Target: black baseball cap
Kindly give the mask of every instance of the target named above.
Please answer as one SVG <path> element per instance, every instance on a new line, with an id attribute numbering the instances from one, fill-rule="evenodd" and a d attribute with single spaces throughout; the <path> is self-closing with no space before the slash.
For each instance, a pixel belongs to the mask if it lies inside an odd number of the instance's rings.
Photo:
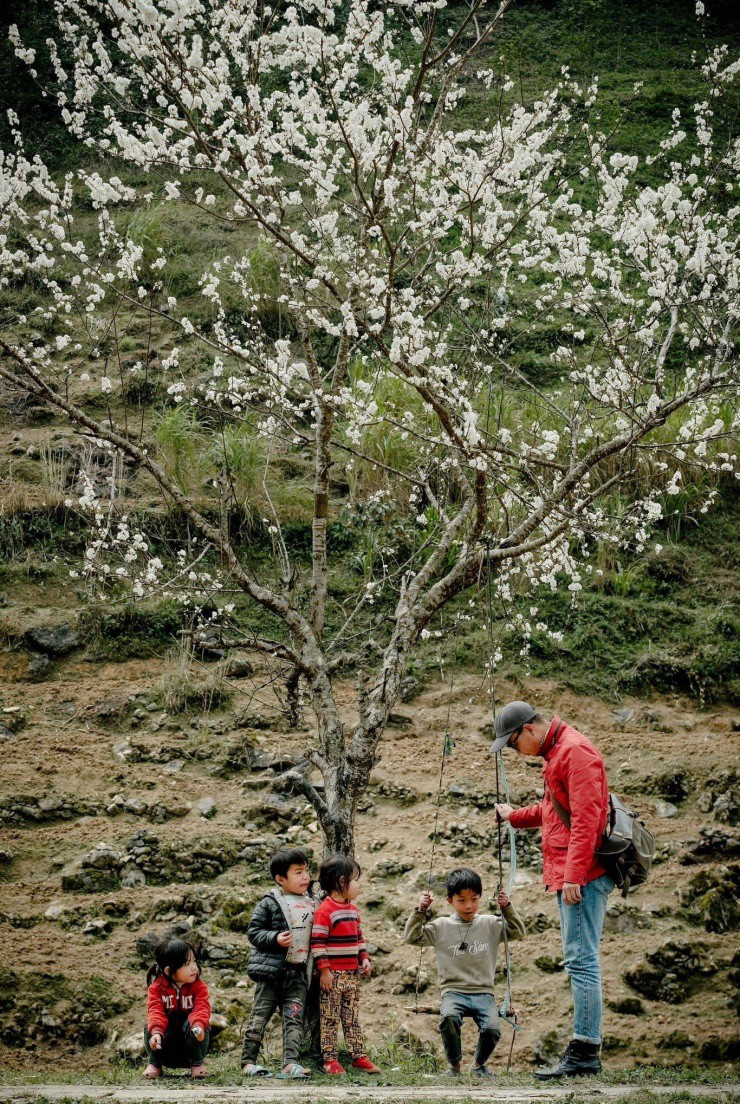
<path id="1" fill-rule="evenodd" d="M 537 716 L 537 712 L 529 703 L 522 701 L 514 701 L 505 705 L 496 716 L 494 724 L 495 738 L 490 750 L 493 755 L 502 750 L 507 744 L 513 733 L 520 729 L 523 725 L 529 723 Z"/>

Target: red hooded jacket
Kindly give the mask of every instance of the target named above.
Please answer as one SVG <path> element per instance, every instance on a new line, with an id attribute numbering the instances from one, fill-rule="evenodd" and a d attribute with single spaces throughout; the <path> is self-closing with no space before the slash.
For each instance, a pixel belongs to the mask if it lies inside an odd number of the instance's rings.
<path id="1" fill-rule="evenodd" d="M 148 1014 L 147 1021 L 150 1034 L 157 1032 L 164 1034 L 168 1028 L 181 1028 L 186 1019 L 190 1021 L 191 1026 L 199 1025 L 205 1030 L 209 1029 L 211 1010 L 208 989 L 205 983 L 199 978 L 195 982 L 176 987 L 165 975 L 161 975 L 148 987 Z"/>
<path id="2" fill-rule="evenodd" d="M 510 822 L 514 829 L 542 827 L 543 879 L 549 891 L 561 890 L 565 882 L 584 885 L 604 874 L 606 869 L 596 860 L 594 853 L 602 838 L 608 815 L 608 787 L 603 759 L 594 745 L 574 728 L 554 717 L 549 727 L 543 747 L 545 794 L 541 802 L 511 813 Z M 571 816 L 570 831 L 560 819 L 550 798 L 550 791 Z"/>

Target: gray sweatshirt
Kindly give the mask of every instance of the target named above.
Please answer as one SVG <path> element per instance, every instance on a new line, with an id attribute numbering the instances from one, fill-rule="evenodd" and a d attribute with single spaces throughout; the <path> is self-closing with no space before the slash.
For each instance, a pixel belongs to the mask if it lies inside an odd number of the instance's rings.
<path id="1" fill-rule="evenodd" d="M 503 925 L 499 917 L 489 914 L 478 914 L 471 923 L 461 921 L 455 914 L 424 922 L 425 915 L 415 909 L 408 918 L 403 935 L 407 943 L 433 946 L 435 950 L 442 993 L 457 992 L 473 994 L 493 994 L 498 947 L 503 935 Z M 523 938 L 526 929 L 511 903 L 504 911 L 508 939 L 514 940 Z"/>

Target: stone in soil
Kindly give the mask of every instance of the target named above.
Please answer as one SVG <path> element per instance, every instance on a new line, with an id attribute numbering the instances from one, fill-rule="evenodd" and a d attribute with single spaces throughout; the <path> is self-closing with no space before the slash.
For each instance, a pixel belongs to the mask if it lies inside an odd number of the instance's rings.
<path id="1" fill-rule="evenodd" d="M 24 634 L 24 642 L 30 648 L 46 654 L 58 657 L 65 656 L 80 646 L 81 640 L 79 633 L 69 624 L 64 623 L 56 626 L 39 627 L 30 629 Z"/>
<path id="2" fill-rule="evenodd" d="M 737 930 L 740 925 L 740 864 L 736 863 L 730 865 L 701 870 L 694 874 L 685 889 L 681 891 L 681 902 L 688 906 L 689 915 L 694 921 L 702 924 L 708 932 L 715 932 L 720 934 Z"/>
<path id="3" fill-rule="evenodd" d="M 626 972 L 624 978 L 628 985 L 648 999 L 661 1001 L 678 1005 L 703 985 L 706 979 L 717 972 L 717 966 L 709 955 L 706 943 L 683 940 L 668 940 L 654 951 L 646 953 L 645 957 L 647 961 Z"/>

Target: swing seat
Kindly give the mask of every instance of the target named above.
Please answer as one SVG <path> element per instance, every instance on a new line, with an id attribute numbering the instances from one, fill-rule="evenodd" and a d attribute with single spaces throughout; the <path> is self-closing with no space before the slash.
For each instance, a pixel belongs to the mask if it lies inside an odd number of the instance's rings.
<path id="1" fill-rule="evenodd" d="M 439 1005 L 435 1005 L 427 1004 L 429 1005 L 405 1006 L 403 1010 L 406 1012 L 418 1015 L 439 1015 L 440 1011 Z"/>

